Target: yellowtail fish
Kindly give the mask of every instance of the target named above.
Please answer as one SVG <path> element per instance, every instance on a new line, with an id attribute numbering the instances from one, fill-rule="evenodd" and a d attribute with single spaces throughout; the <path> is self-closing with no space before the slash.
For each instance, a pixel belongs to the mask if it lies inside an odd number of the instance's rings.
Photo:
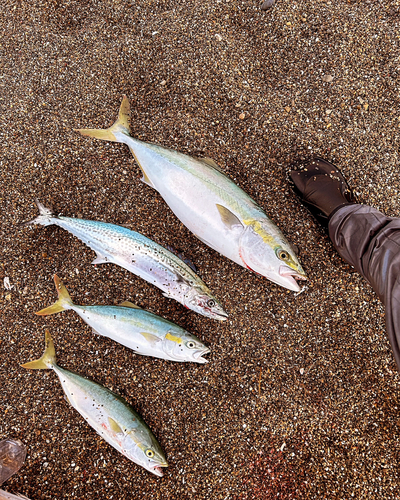
<path id="1" fill-rule="evenodd" d="M 54 224 L 66 230 L 78 238 L 96 252 L 97 257 L 92 264 L 114 263 L 137 275 L 161 289 L 165 297 L 175 299 L 189 309 L 211 318 L 225 321 L 228 315 L 202 280 L 195 274 L 191 268 L 175 255 L 150 239 L 139 233 L 117 225 L 103 222 L 58 216 L 36 200 L 40 215 L 32 221 L 26 222 L 23 226 L 37 224 L 46 226 Z"/>
<path id="2" fill-rule="evenodd" d="M 46 315 L 53 314 L 70 309 L 74 311 L 92 328 L 94 333 L 110 338 L 142 355 L 147 355 L 167 360 L 180 362 L 189 361 L 203 364 L 208 362 L 202 357 L 211 351 L 195 336 L 176 325 L 127 301 L 117 306 L 100 305 L 88 306 L 82 306 L 74 304 L 66 288 L 59 278 L 55 274 L 54 279 L 59 298 L 53 305 L 39 311 L 36 315 Z"/>
<path id="3" fill-rule="evenodd" d="M 130 108 L 128 98 L 124 96 L 117 121 L 110 128 L 102 130 L 92 129 L 78 129 L 81 134 L 99 139 L 123 143 L 127 145 L 141 168 L 143 175 L 142 181 L 157 190 L 174 213 L 199 239 L 212 248 L 240 265 L 266 277 L 273 282 L 294 291 L 301 290 L 296 280 L 306 280 L 306 276 L 291 246 L 277 226 L 269 219 L 260 206 L 228 177 L 212 159 L 197 159 L 157 145 L 140 141 L 130 136 Z"/>
<path id="4" fill-rule="evenodd" d="M 161 468 L 169 465 L 158 442 L 148 426 L 130 404 L 125 401 L 122 397 L 97 383 L 87 379 L 80 375 L 57 365 L 54 345 L 50 333 L 46 330 L 45 339 L 45 351 L 40 359 L 23 364 L 22 367 L 30 369 L 52 369 L 58 376 L 67 400 L 95 430 L 102 438 L 126 457 L 155 475 L 160 476 L 164 475 Z"/>

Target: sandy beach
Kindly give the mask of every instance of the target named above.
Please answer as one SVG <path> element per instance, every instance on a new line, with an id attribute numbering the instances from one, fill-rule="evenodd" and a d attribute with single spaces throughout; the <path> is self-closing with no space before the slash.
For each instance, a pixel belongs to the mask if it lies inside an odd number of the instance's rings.
<path id="1" fill-rule="evenodd" d="M 280 0 L 266 12 L 256 0 L 45 0 L 3 0 L 0 6 L 0 318 L 0 439 L 19 438 L 29 449 L 24 467 L 1 487 L 34 500 L 266 500 L 341 499 L 395 500 L 400 498 L 400 379 L 385 331 L 384 308 L 369 284 L 338 256 L 325 233 L 292 192 L 287 177 L 290 166 L 321 155 L 339 167 L 362 203 L 370 204 L 390 216 L 399 217 L 400 71 L 400 4 L 398 0 Z M 132 136 L 197 157 L 210 157 L 265 210 L 299 252 L 299 258 L 309 278 L 301 293 L 293 293 L 235 264 L 200 242 L 175 216 L 157 192 L 140 181 L 141 171 L 126 146 L 82 137 L 72 129 L 108 127 L 114 122 L 124 93 L 132 104 Z M 230 315 L 223 323 L 202 316 L 163 296 L 160 290 L 114 264 L 90 265 L 96 254 L 75 237 L 58 227 L 20 227 L 38 215 L 35 198 L 58 214 L 124 225 L 180 252 L 193 261 L 200 275 Z M 160 479 L 125 458 L 99 437 L 67 402 L 54 372 L 25 370 L 19 365 L 42 356 L 46 327 L 54 338 L 59 365 L 93 379 L 124 397 L 139 412 L 156 435 L 170 463 Z M 55 302 L 54 273 L 62 279 L 77 304 L 117 304 L 128 300 L 179 325 L 199 337 L 211 350 L 208 364 L 176 363 L 138 355 L 111 340 L 94 334 L 72 310 L 43 318 L 33 313 Z"/>

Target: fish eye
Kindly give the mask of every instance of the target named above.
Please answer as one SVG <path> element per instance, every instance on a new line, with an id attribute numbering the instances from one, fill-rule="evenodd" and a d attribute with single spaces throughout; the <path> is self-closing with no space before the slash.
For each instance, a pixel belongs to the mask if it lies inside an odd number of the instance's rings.
<path id="1" fill-rule="evenodd" d="M 186 344 L 186 345 L 189 349 L 193 349 L 195 346 L 195 342 L 191 341 L 188 341 Z"/>
<path id="2" fill-rule="evenodd" d="M 212 307 L 214 307 L 216 303 L 215 300 L 211 299 L 210 298 L 207 302 L 207 306 L 211 308 Z"/>
<path id="3" fill-rule="evenodd" d="M 277 256 L 280 260 L 284 260 L 284 261 L 289 259 L 289 255 L 287 251 L 283 250 L 278 250 L 277 252 Z"/>
<path id="4" fill-rule="evenodd" d="M 151 449 L 147 449 L 145 452 L 146 456 L 149 458 L 150 458 L 154 457 L 154 453 Z"/>

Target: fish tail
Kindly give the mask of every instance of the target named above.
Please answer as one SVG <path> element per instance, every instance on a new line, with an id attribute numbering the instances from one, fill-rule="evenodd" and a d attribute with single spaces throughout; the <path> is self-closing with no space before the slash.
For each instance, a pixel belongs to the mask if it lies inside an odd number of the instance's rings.
<path id="1" fill-rule="evenodd" d="M 56 363 L 56 357 L 55 350 L 52 338 L 49 331 L 46 329 L 45 336 L 45 350 L 41 358 L 21 365 L 22 367 L 30 369 L 51 369 Z"/>
<path id="2" fill-rule="evenodd" d="M 53 224 L 52 218 L 53 219 L 57 217 L 54 214 L 51 209 L 47 208 L 43 205 L 36 199 L 35 198 L 35 202 L 39 210 L 39 216 L 32 220 L 21 224 L 21 227 L 23 227 L 35 224 L 47 226 Z"/>
<path id="3" fill-rule="evenodd" d="M 66 288 L 63 283 L 58 277 L 57 275 L 54 275 L 54 280 L 55 284 L 58 294 L 58 300 L 52 305 L 35 313 L 35 314 L 40 315 L 49 315 L 57 313 L 65 310 L 70 309 L 73 303 L 69 294 Z"/>
<path id="4" fill-rule="evenodd" d="M 119 111 L 118 119 L 116 121 L 112 126 L 106 129 L 73 129 L 85 136 L 93 137 L 98 139 L 103 140 L 115 142 L 122 142 L 116 138 L 114 134 L 116 132 L 120 132 L 126 135 L 130 135 L 130 106 L 129 101 L 126 95 L 124 95 Z"/>

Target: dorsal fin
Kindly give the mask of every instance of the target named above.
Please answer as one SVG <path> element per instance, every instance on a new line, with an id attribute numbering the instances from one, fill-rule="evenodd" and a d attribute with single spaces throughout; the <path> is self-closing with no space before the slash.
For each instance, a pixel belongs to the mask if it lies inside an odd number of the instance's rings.
<path id="1" fill-rule="evenodd" d="M 137 309 L 143 309 L 129 301 L 125 301 L 119 304 L 119 306 L 123 307 L 127 307 Z"/>
<path id="2" fill-rule="evenodd" d="M 166 243 L 165 248 L 175 255 L 180 259 L 187 265 L 196 273 L 197 273 L 197 269 L 193 262 L 182 253 L 184 252 L 180 252 L 170 245 Z"/>
<path id="3" fill-rule="evenodd" d="M 217 163 L 212 159 L 208 157 L 204 157 L 206 158 L 202 158 L 201 161 L 209 166 L 217 170 L 223 174 L 226 175 L 225 173 Z"/>

